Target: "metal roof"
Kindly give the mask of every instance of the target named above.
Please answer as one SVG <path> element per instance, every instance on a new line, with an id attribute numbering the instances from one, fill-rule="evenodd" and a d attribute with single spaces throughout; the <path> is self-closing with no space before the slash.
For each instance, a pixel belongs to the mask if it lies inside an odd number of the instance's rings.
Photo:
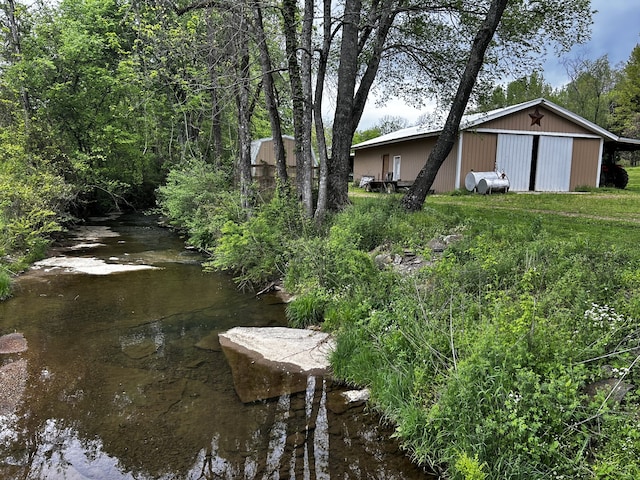
<path id="1" fill-rule="evenodd" d="M 618 142 L 620 138 L 614 134 L 574 113 L 543 98 L 533 100 L 507 107 L 485 112 L 464 115 L 460 124 L 460 130 L 471 130 L 489 121 L 538 106 L 543 106 L 547 109 L 579 125 L 605 139 Z M 403 129 L 362 142 L 351 147 L 355 150 L 415 139 L 424 138 L 438 135 L 444 127 L 444 119 L 437 124 L 416 126 Z"/>

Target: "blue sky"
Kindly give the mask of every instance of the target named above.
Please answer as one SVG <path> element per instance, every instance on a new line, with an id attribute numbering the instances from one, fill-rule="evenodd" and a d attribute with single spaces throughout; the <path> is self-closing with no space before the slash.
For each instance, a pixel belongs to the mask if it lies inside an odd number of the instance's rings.
<path id="1" fill-rule="evenodd" d="M 571 52 L 561 58 L 556 58 L 551 53 L 544 63 L 544 79 L 555 88 L 560 87 L 569 81 L 565 68 L 562 64 L 562 58 L 581 58 L 595 60 L 606 54 L 613 67 L 628 60 L 635 45 L 640 43 L 640 0 L 591 0 L 592 10 L 597 10 L 593 17 L 593 21 L 591 39 L 585 44 L 574 47 Z M 375 125 L 380 118 L 386 115 L 405 117 L 410 124 L 416 121 L 422 113 L 427 113 L 431 109 L 421 111 L 406 105 L 401 100 L 390 100 L 385 107 L 377 107 L 374 101 L 369 101 L 359 125 L 359 129 L 366 129 Z"/>
<path id="2" fill-rule="evenodd" d="M 592 9 L 597 11 L 593 17 L 591 40 L 584 45 L 577 46 L 568 54 L 566 58 L 574 58 L 581 56 L 586 59 L 594 60 L 606 54 L 612 66 L 616 66 L 621 62 L 626 62 L 629 58 L 632 50 L 640 41 L 640 2 L 636 0 L 591 0 Z M 563 86 L 568 80 L 565 69 L 559 58 L 549 58 L 545 63 L 544 77 L 546 81 L 555 87 Z"/>

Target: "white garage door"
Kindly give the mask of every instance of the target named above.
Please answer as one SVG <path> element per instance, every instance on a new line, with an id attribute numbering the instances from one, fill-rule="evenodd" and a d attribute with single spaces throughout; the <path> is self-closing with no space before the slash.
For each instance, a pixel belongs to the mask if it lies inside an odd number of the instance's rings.
<path id="1" fill-rule="evenodd" d="M 496 155 L 496 167 L 499 172 L 505 171 L 510 183 L 510 190 L 515 191 L 528 191 L 530 183 L 531 165 L 533 142 L 533 136 L 526 135 L 498 134 L 497 150 Z"/>
<path id="2" fill-rule="evenodd" d="M 535 191 L 569 191 L 572 157 L 573 139 L 565 137 L 555 137 L 541 136 L 539 143 L 535 185 Z"/>

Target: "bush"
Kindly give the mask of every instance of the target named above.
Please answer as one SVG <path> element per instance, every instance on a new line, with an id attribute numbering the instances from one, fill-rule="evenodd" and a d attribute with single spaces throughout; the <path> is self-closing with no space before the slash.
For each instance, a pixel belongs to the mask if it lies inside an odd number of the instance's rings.
<path id="1" fill-rule="evenodd" d="M 194 159 L 173 169 L 169 173 L 165 185 L 158 188 L 157 193 L 157 202 L 162 214 L 167 216 L 171 225 L 185 232 L 188 237 L 188 243 L 204 251 L 209 251 L 214 248 L 218 239 L 222 234 L 223 227 L 227 221 L 240 222 L 246 220 L 246 214 L 240 206 L 239 195 L 230 193 L 230 177 L 224 170 L 220 170 L 201 160 Z"/>
<path id="2" fill-rule="evenodd" d="M 11 278 L 8 272 L 0 268 L 0 301 L 5 300 L 10 297 L 11 293 Z"/>
<path id="3" fill-rule="evenodd" d="M 266 203 L 245 222 L 227 221 L 221 229 L 221 235 L 212 253 L 212 260 L 206 263 L 206 267 L 229 271 L 235 274 L 235 278 L 242 288 L 250 288 L 282 277 L 285 273 L 288 260 L 292 255 L 292 245 L 311 228 L 311 224 L 296 199 L 277 189 L 273 199 Z"/>
<path id="4" fill-rule="evenodd" d="M 311 325 L 318 325 L 322 323 L 324 319 L 324 312 L 328 301 L 326 293 L 321 290 L 317 289 L 299 295 L 288 304 L 286 308 L 286 315 L 290 326 L 294 328 L 305 328 Z"/>

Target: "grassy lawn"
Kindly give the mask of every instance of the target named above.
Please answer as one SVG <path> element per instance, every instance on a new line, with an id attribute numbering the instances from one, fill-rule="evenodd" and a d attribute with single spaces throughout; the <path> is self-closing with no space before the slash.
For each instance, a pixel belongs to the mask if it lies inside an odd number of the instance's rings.
<path id="1" fill-rule="evenodd" d="M 627 168 L 629 175 L 629 184 L 625 190 L 609 188 L 595 189 L 589 192 L 571 193 L 516 193 L 483 195 L 460 193 L 428 196 L 424 206 L 447 214 L 470 219 L 479 228 L 488 228 L 487 225 L 513 225 L 536 222 L 552 235 L 561 238 L 580 238 L 588 242 L 593 242 L 605 248 L 615 247 L 626 248 L 640 242 L 640 167 Z M 384 194 L 376 193 L 365 193 L 355 189 L 354 194 L 358 196 L 379 196 Z"/>

